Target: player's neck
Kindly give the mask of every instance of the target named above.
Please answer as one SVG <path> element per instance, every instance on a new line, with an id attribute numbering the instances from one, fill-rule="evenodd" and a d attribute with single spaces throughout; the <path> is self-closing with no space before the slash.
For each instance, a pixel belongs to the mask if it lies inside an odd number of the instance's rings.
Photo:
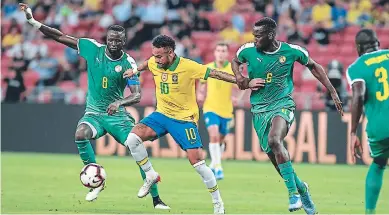
<path id="1" fill-rule="evenodd" d="M 264 51 L 267 52 L 272 53 L 274 52 L 279 49 L 279 48 L 281 45 L 281 43 L 279 41 L 275 40 L 274 40 L 267 50 Z"/>
<path id="2" fill-rule="evenodd" d="M 105 52 L 107 56 L 113 60 L 117 60 L 121 58 L 123 54 L 123 51 L 122 50 L 114 52 L 110 52 L 107 48 L 105 51 Z"/>
<path id="3" fill-rule="evenodd" d="M 172 66 L 176 60 L 178 56 L 176 55 L 174 55 L 172 62 L 165 67 L 167 68 L 162 68 L 166 70 L 169 68 L 170 68 L 171 64 Z"/>
<path id="4" fill-rule="evenodd" d="M 217 68 L 221 68 L 225 67 L 225 65 L 227 61 L 217 61 L 215 62 L 217 67 Z"/>

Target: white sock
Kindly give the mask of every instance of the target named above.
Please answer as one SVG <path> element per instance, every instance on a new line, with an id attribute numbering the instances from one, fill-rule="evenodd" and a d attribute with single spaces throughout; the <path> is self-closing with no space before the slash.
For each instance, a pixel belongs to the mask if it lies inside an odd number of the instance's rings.
<path id="1" fill-rule="evenodd" d="M 153 168 L 151 163 L 149 160 L 147 151 L 143 144 L 143 143 L 140 137 L 133 133 L 130 133 L 127 138 L 125 142 L 125 144 L 129 150 L 130 150 L 131 154 L 138 164 L 146 174 L 146 177 L 155 176 L 153 175 L 157 174 Z"/>
<path id="2" fill-rule="evenodd" d="M 215 177 L 211 169 L 206 165 L 204 160 L 193 165 L 193 166 L 200 175 L 202 177 L 203 181 L 208 189 L 212 197 L 212 202 L 214 203 L 218 202 L 222 202 L 222 200 Z"/>
<path id="3" fill-rule="evenodd" d="M 222 169 L 221 164 L 221 148 L 219 143 L 211 143 L 209 144 L 209 148 L 211 159 L 211 167 L 217 169 Z"/>

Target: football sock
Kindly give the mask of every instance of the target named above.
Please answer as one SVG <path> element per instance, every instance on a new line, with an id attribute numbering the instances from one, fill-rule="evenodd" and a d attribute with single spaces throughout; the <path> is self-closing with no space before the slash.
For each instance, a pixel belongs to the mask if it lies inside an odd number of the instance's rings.
<path id="1" fill-rule="evenodd" d="M 212 197 L 212 201 L 213 203 L 218 202 L 222 202 L 222 200 L 215 177 L 211 169 L 206 165 L 204 160 L 193 165 L 193 166 L 200 175 L 201 176 L 203 181 L 208 189 Z"/>
<path id="2" fill-rule="evenodd" d="M 371 214 L 375 213 L 375 209 L 382 185 L 383 179 L 383 174 L 385 169 L 385 165 L 380 165 L 374 162 L 370 165 L 366 179 L 365 192 L 365 202 L 366 214 Z"/>
<path id="3" fill-rule="evenodd" d="M 221 148 L 219 143 L 210 143 L 209 145 L 209 149 L 211 160 L 211 162 L 210 167 L 218 169 L 221 169 Z"/>
<path id="4" fill-rule="evenodd" d="M 140 137 L 133 133 L 130 133 L 127 138 L 125 142 L 125 144 L 129 150 L 130 150 L 131 154 L 136 161 L 137 163 L 142 169 L 145 172 L 146 176 L 153 176 L 157 174 L 153 168 L 151 163 L 149 160 L 148 156 L 147 151 Z"/>
<path id="5" fill-rule="evenodd" d="M 159 197 L 158 188 L 157 189 L 157 184 L 153 184 L 155 185 L 152 185 L 150 192 L 150 193 L 154 200 L 155 197 Z M 146 178 L 146 174 L 145 173 L 142 169 L 143 168 L 139 168 L 140 170 L 141 175 L 143 180 Z"/>
<path id="6" fill-rule="evenodd" d="M 95 154 L 92 146 L 89 140 L 76 140 L 75 142 L 77 146 L 81 160 L 83 161 L 84 165 L 86 165 L 90 163 L 96 163 Z"/>
<path id="7" fill-rule="evenodd" d="M 303 182 L 303 181 L 300 180 L 300 179 L 294 171 L 293 175 L 294 173 L 294 177 L 297 188 L 299 193 L 301 194 L 305 193 L 307 188 L 306 187 Z"/>
<path id="8" fill-rule="evenodd" d="M 278 165 L 279 168 L 284 181 L 289 193 L 289 195 L 293 195 L 298 194 L 298 192 L 295 180 L 293 167 L 292 166 L 291 161 L 288 161 L 284 163 Z"/>

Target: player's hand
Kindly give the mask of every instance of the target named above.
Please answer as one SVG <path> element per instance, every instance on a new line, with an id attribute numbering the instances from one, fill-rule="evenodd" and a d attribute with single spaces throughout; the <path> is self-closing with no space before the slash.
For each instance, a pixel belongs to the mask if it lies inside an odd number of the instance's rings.
<path id="1" fill-rule="evenodd" d="M 335 91 L 331 93 L 332 100 L 333 100 L 337 109 L 337 110 L 341 115 L 342 117 L 343 115 L 343 111 L 344 113 L 342 103 L 340 100 L 338 95 L 336 91 Z"/>
<path id="2" fill-rule="evenodd" d="M 20 10 L 24 11 L 27 19 L 29 20 L 29 19 L 33 18 L 31 9 L 30 9 L 28 5 L 23 3 L 19 3 L 19 6 Z"/>
<path id="3" fill-rule="evenodd" d="M 108 115 L 112 115 L 118 112 L 120 106 L 120 102 L 118 101 L 112 103 L 108 106 L 107 111 Z"/>
<path id="4" fill-rule="evenodd" d="M 130 69 L 126 70 L 123 74 L 123 78 L 129 78 L 133 76 L 134 75 L 133 70 L 134 69 Z"/>
<path id="5" fill-rule="evenodd" d="M 356 160 L 356 157 L 360 159 L 361 159 L 363 152 L 363 147 L 358 137 L 355 133 L 351 133 L 350 137 L 351 140 L 350 149 L 352 156 L 352 160 L 355 164 Z"/>
<path id="6" fill-rule="evenodd" d="M 257 78 L 250 80 L 249 84 L 249 88 L 253 90 L 258 90 L 260 88 L 265 86 L 265 80 L 260 78 Z"/>

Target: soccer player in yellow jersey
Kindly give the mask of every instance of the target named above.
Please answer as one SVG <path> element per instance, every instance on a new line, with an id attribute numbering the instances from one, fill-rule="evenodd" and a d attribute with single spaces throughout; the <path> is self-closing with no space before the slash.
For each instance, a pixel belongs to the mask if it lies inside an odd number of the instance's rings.
<path id="1" fill-rule="evenodd" d="M 211 78 L 206 80 L 201 80 L 199 89 L 198 100 L 203 101 L 206 94 L 206 98 L 203 107 L 204 119 L 208 132 L 210 141 L 209 146 L 209 151 L 211 159 L 210 167 L 214 173 L 217 180 L 223 179 L 224 175 L 221 163 L 221 157 L 224 150 L 220 144 L 223 144 L 225 136 L 229 133 L 233 123 L 232 119 L 233 117 L 233 110 L 232 91 L 235 85 L 234 84 Z M 231 63 L 228 61 L 229 47 L 227 43 L 221 42 L 216 45 L 214 52 L 215 61 L 205 65 L 212 69 L 218 69 L 232 75 L 234 74 L 231 67 Z M 205 88 L 207 89 L 205 93 Z"/>
<path id="2" fill-rule="evenodd" d="M 153 73 L 156 89 L 157 106 L 156 111 L 144 119 L 133 128 L 126 141 L 126 145 L 130 150 L 133 157 L 146 174 L 146 178 L 143 185 L 138 192 L 138 197 L 143 198 L 149 193 L 152 185 L 160 181 L 160 176 L 153 168 L 142 141 L 153 140 L 163 136 L 169 133 L 181 148 L 187 152 L 187 156 L 190 162 L 202 178 L 212 197 L 212 201 L 214 205 L 214 213 L 219 214 L 224 214 L 224 206 L 215 177 L 210 168 L 206 164 L 201 154 L 202 145 L 197 126 L 197 122 L 199 117 L 199 111 L 196 99 L 195 88 L 195 80 L 202 79 L 213 78 L 233 83 L 237 82 L 235 76 L 227 73 L 211 69 L 206 66 L 185 58 L 176 56 L 174 52 L 175 48 L 175 41 L 169 37 L 164 35 L 160 35 L 152 40 L 152 52 L 153 56 L 134 70 L 130 69 L 125 72 L 123 76 L 125 78 L 130 77 L 143 70 L 149 70 Z M 264 79 L 255 79 L 251 80 L 247 79 L 242 89 L 263 87 Z"/>

